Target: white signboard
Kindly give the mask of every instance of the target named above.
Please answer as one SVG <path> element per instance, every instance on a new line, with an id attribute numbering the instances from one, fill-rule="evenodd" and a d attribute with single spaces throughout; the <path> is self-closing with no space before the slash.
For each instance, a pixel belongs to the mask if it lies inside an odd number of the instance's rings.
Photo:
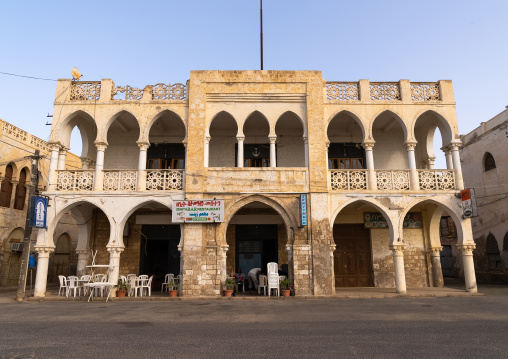
<path id="1" fill-rule="evenodd" d="M 462 206 L 463 210 L 463 214 L 464 218 L 470 218 L 478 216 L 477 212 L 477 208 L 475 194 L 474 189 L 466 189 L 462 191 L 461 192 Z"/>
<path id="2" fill-rule="evenodd" d="M 205 199 L 203 200 L 174 200 L 172 207 L 172 223 L 205 223 L 224 222 L 224 199 Z"/>

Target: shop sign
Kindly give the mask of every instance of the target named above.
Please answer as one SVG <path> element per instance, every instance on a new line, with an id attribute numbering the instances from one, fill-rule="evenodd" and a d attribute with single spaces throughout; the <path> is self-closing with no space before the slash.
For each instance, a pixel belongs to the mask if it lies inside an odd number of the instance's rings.
<path id="1" fill-rule="evenodd" d="M 41 228 L 46 228 L 47 203 L 47 197 L 31 196 L 30 213 L 30 227 Z"/>
<path id="2" fill-rule="evenodd" d="M 205 199 L 203 200 L 174 200 L 172 207 L 172 223 L 205 223 L 224 222 L 224 199 Z"/>
<path id="3" fill-rule="evenodd" d="M 386 220 L 382 214 L 378 212 L 364 212 L 364 225 L 365 229 L 380 229 L 389 228 Z M 413 229 L 414 228 L 422 228 L 422 214 L 418 212 L 409 212 L 405 217 L 403 223 L 403 228 Z"/>
<path id="4" fill-rule="evenodd" d="M 463 213 L 463 217 L 466 218 L 471 218 L 477 216 L 478 216 L 477 209 L 475 194 L 475 193 L 474 189 L 466 189 L 462 191 L 461 192 L 462 205 Z"/>
<path id="5" fill-rule="evenodd" d="M 306 194 L 301 194 L 299 197 L 299 209 L 300 217 L 299 215 L 300 223 L 300 227 L 308 225 L 307 224 L 307 205 Z"/>

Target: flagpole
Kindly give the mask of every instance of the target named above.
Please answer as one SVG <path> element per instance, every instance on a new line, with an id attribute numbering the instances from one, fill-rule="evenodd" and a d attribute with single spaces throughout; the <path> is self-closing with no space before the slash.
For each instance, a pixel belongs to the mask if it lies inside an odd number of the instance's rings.
<path id="1" fill-rule="evenodd" d="M 260 42 L 261 66 L 261 70 L 263 70 L 263 26 L 262 7 L 262 0 L 260 0 Z"/>

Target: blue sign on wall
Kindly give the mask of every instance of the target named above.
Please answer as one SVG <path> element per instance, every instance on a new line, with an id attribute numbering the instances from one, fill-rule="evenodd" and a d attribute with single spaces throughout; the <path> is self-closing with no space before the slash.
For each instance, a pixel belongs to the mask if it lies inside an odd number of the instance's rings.
<path id="1" fill-rule="evenodd" d="M 307 224 L 307 205 L 306 194 L 301 194 L 299 198 L 300 219 L 300 226 L 306 226 Z"/>
<path id="2" fill-rule="evenodd" d="M 45 197 L 34 196 L 31 198 L 30 221 L 30 226 L 38 228 L 46 228 L 47 203 L 47 198 Z"/>

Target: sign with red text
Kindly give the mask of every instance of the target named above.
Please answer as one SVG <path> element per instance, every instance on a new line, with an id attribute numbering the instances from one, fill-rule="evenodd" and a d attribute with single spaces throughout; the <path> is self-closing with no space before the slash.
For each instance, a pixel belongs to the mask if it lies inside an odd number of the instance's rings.
<path id="1" fill-rule="evenodd" d="M 172 207 L 172 223 L 205 223 L 224 222 L 224 199 L 209 199 L 197 200 L 174 200 Z"/>
<path id="2" fill-rule="evenodd" d="M 463 217 L 466 218 L 470 218 L 478 216 L 477 212 L 477 207 L 475 193 L 474 189 L 466 189 L 462 191 L 461 192 L 461 196 L 463 213 Z"/>

